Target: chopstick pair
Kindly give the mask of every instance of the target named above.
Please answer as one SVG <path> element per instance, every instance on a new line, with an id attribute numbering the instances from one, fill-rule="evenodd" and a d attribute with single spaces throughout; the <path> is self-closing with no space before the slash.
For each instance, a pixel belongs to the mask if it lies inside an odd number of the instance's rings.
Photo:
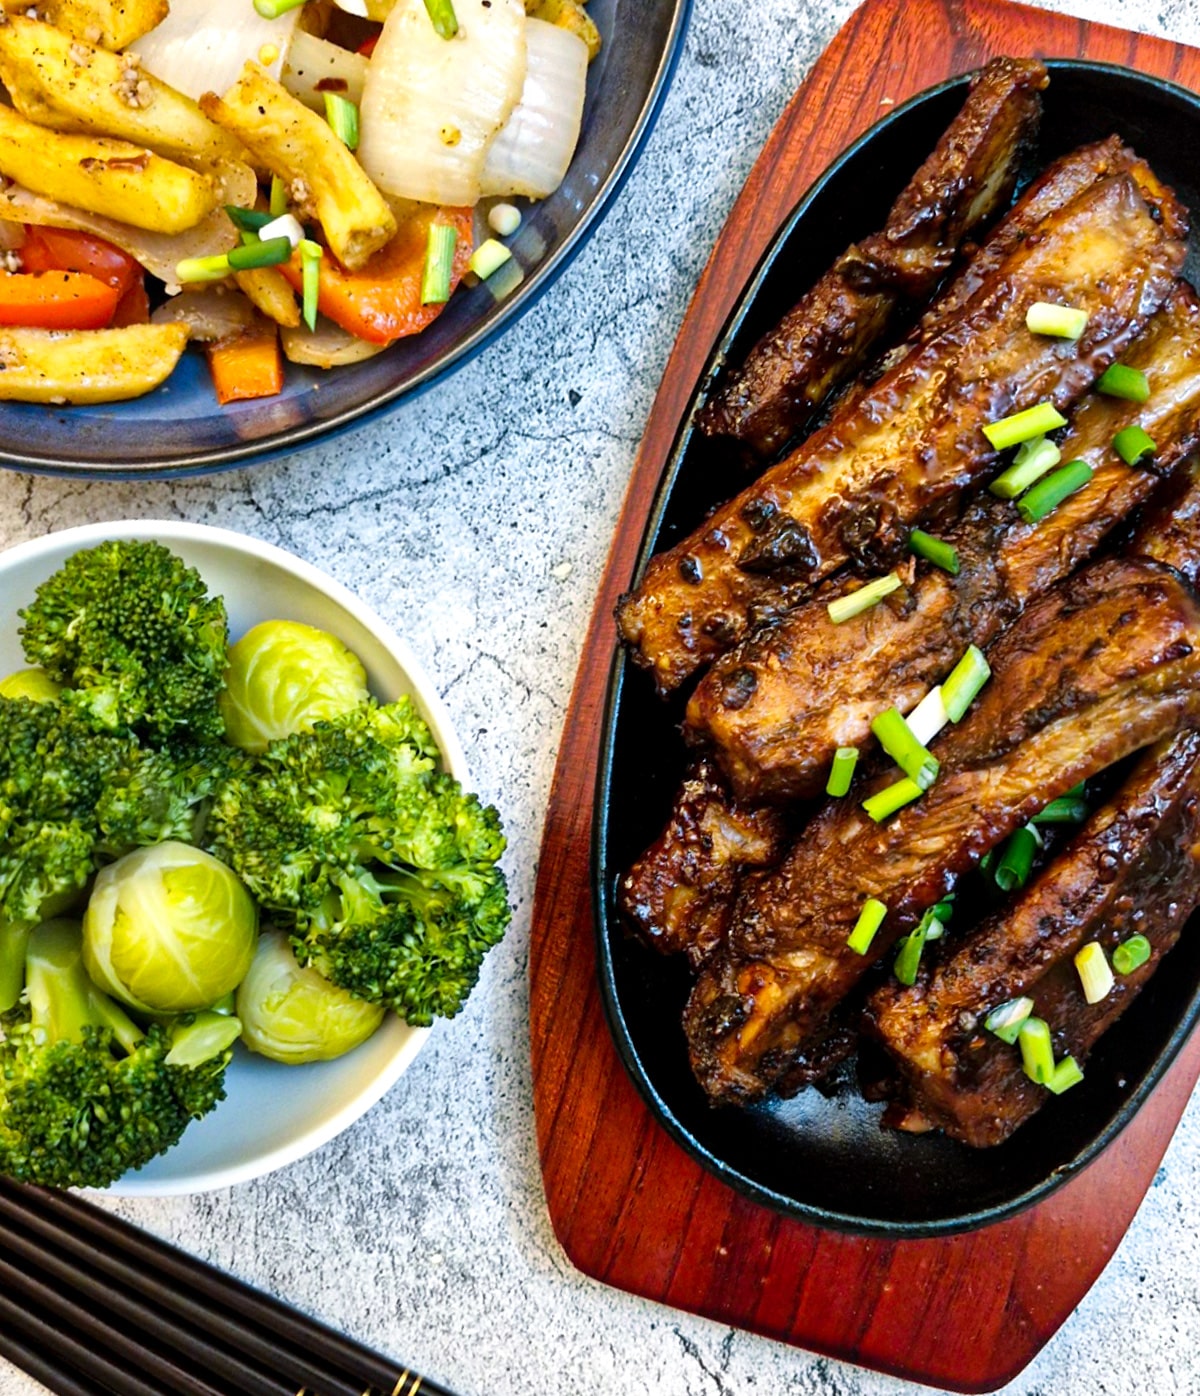
<path id="1" fill-rule="evenodd" d="M 445 1389 L 314 1320 L 70 1194 L 35 1189 L 0 1178 L 0 1353 L 60 1396 L 452 1396 Z"/>

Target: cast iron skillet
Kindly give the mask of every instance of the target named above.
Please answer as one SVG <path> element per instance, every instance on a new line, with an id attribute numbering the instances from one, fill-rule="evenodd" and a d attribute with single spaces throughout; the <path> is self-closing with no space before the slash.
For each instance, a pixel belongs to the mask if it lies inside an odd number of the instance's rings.
<path id="1" fill-rule="evenodd" d="M 592 0 L 590 11 L 602 33 L 603 50 L 590 68 L 581 137 L 566 179 L 553 196 L 532 206 L 511 246 L 525 280 L 500 302 L 484 284 L 455 294 L 445 311 L 426 331 L 365 362 L 329 371 L 288 365 L 284 390 L 278 397 L 217 406 L 203 354 L 190 349 L 165 385 L 147 396 L 125 403 L 55 409 L 40 405 L 0 403 L 0 466 L 41 473 L 116 478 L 153 478 L 210 472 L 285 453 L 378 415 L 403 396 L 425 388 L 479 352 L 550 286 L 597 224 L 634 164 L 656 117 L 681 49 L 692 0 Z"/>
<path id="2" fill-rule="evenodd" d="M 683 964 L 646 950 L 623 928 L 614 903 L 617 877 L 660 831 L 684 768 L 685 752 L 678 730 L 685 698 L 664 704 L 654 696 L 649 678 L 617 655 L 611 675 L 597 793 L 593 858 L 601 986 L 610 1024 L 625 1065 L 662 1124 L 700 1163 L 746 1195 L 803 1221 L 853 1232 L 908 1237 L 947 1234 L 979 1227 L 1030 1206 L 1092 1160 L 1127 1123 L 1158 1082 L 1200 1015 L 1200 934 L 1185 935 L 1145 991 L 1093 1052 L 1084 1082 L 1046 1107 L 1002 1146 L 977 1152 L 939 1135 L 909 1136 L 880 1128 L 881 1106 L 864 1103 L 852 1083 L 746 1109 L 712 1109 L 689 1073 L 680 1018 L 691 980 Z M 881 226 L 890 204 L 963 103 L 967 80 L 959 78 L 923 93 L 880 122 L 844 153 L 811 188 L 769 249 L 723 333 L 668 463 L 640 555 L 639 574 L 649 556 L 689 533 L 713 504 L 741 488 L 737 467 L 691 426 L 713 376 L 726 359 L 737 362 L 848 243 Z M 1116 130 L 1194 210 L 1200 210 L 1200 98 L 1178 87 L 1115 66 L 1052 61 L 1036 165 Z M 1191 248 L 1186 273 L 1195 282 L 1200 260 Z"/>

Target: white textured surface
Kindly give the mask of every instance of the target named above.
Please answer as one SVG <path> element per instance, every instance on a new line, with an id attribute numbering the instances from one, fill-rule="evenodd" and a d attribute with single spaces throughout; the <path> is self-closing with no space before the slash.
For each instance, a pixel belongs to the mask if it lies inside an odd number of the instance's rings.
<path id="1" fill-rule="evenodd" d="M 595 237 L 548 297 L 503 340 L 436 390 L 366 430 L 278 463 L 184 484 L 78 484 L 0 474 L 0 545 L 68 525 L 107 518 L 173 516 L 240 529 L 292 549 L 349 585 L 404 632 L 442 687 L 483 793 L 503 807 L 518 916 L 465 1013 L 437 1030 L 413 1069 L 360 1124 L 311 1158 L 257 1183 L 198 1198 L 120 1204 L 122 1215 L 388 1351 L 466 1396 L 517 1390 L 530 1396 L 733 1396 L 881 1396 L 914 1388 L 647 1303 L 582 1279 L 559 1252 L 546 1219 L 534 1146 L 526 1032 L 528 912 L 544 802 L 581 640 L 638 437 L 688 297 L 722 221 L 776 117 L 853 4 L 799 0 L 699 0 L 678 77 L 641 164 Z M 1010 1391 L 1036 1396 L 1200 1392 L 1200 1104 L 1192 1105 L 1124 1245 L 1077 1313 Z M 1200 0 L 1057 0 L 1054 7 L 1200 44 Z M 0 1396 L 39 1389 L 0 1361 Z"/>

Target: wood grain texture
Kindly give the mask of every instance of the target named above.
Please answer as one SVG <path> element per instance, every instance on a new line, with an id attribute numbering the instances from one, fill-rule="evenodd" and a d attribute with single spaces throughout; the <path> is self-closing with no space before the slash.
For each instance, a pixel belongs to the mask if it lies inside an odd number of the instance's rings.
<path id="1" fill-rule="evenodd" d="M 722 326 L 768 243 L 809 185 L 841 150 L 879 117 L 917 92 L 1006 52 L 1122 64 L 1200 90 L 1200 51 L 998 0 L 867 0 L 840 31 L 778 123 L 726 223 L 680 330 L 639 451 L 577 675 L 548 810 L 534 907 L 531 964 L 531 1040 L 539 1150 L 550 1216 L 563 1247 L 576 1266 L 597 1279 L 656 1300 L 852 1362 L 960 1391 L 990 1391 L 1017 1375 L 1067 1318 L 1110 1259 L 1148 1187 L 1200 1073 L 1200 1035 L 1194 1036 L 1147 1105 L 1098 1161 L 1035 1209 L 983 1231 L 951 1238 L 899 1242 L 832 1234 L 783 1217 L 743 1198 L 700 1168 L 657 1124 L 624 1070 L 610 1038 L 597 986 L 589 870 L 593 799 L 606 684 L 614 647 L 613 606 L 630 582 L 646 520 L 677 431 Z"/>

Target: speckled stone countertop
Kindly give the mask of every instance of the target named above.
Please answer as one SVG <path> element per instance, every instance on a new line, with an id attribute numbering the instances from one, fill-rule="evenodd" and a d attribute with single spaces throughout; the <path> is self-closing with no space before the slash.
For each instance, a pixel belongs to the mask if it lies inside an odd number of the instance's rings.
<path id="1" fill-rule="evenodd" d="M 493 347 L 434 391 L 365 429 L 280 461 L 213 478 L 172 484 L 81 484 L 0 473 L 0 546 L 89 520 L 169 516 L 239 529 L 294 551 L 354 589 L 406 635 L 437 682 L 469 751 L 475 784 L 504 810 L 517 917 L 464 1014 L 437 1029 L 411 1071 L 358 1125 L 309 1158 L 248 1186 L 190 1198 L 116 1203 L 120 1214 L 396 1356 L 465 1396 L 517 1391 L 532 1396 L 741 1396 L 878 1396 L 916 1389 L 612 1291 L 576 1274 L 557 1246 L 546 1216 L 535 1149 L 527 1039 L 528 918 L 542 820 L 559 732 L 596 586 L 644 421 L 689 295 L 735 195 L 786 101 L 853 7 L 853 0 L 698 1 L 675 84 L 639 166 L 591 242 L 544 300 Z M 1061 1395 L 1200 1392 L 1200 1100 L 1187 1113 L 1157 1179 L 1115 1260 L 1058 1336 L 1009 1391 Z M 1200 44 L 1200 0 L 1056 0 L 1052 7 Z M 0 1396 L 40 1389 L 0 1360 Z"/>

